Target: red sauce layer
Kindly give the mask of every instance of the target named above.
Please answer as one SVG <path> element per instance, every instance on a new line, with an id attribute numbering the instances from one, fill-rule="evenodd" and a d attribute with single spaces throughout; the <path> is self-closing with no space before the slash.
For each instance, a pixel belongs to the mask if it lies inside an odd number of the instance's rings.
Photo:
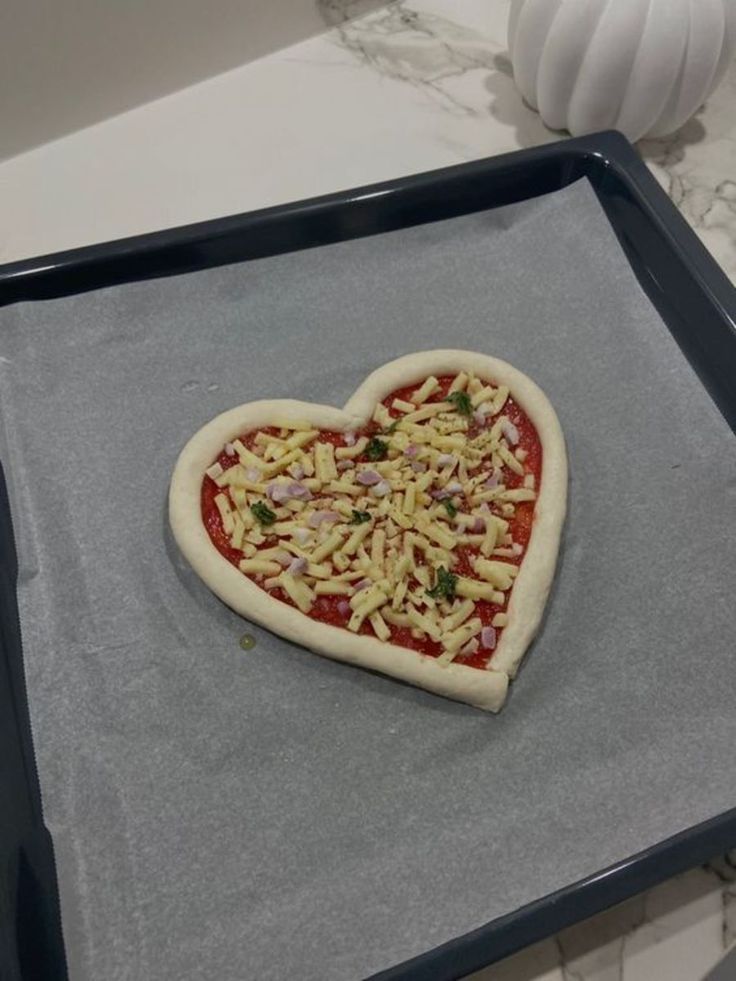
<path id="1" fill-rule="evenodd" d="M 244 554 L 239 550 L 231 547 L 214 500 L 221 489 L 208 477 L 204 477 L 201 499 L 202 517 L 213 544 L 224 557 L 237 567 Z M 537 432 L 526 414 L 513 398 L 509 396 L 502 411 L 519 430 L 519 447 L 528 452 L 524 467 L 535 476 L 537 489 L 541 486 L 542 464 L 542 448 Z M 519 565 L 523 559 L 531 533 L 534 515 L 534 502 L 516 503 L 514 516 L 509 520 L 509 529 L 514 541 L 523 547 L 522 555 L 516 558 L 505 557 L 503 561 Z M 351 615 L 344 612 L 344 596 L 317 596 L 308 616 L 318 621 L 345 628 Z M 427 637 L 420 639 L 413 637 L 409 628 L 397 627 L 389 624 L 392 644 L 413 649 L 434 658 L 442 654 L 442 646 Z M 452 568 L 453 573 L 475 579 L 472 563 L 479 553 L 477 547 L 462 544 L 453 551 L 456 561 Z M 476 600 L 474 615 L 490 626 L 494 616 L 506 608 L 483 600 Z M 456 657 L 455 662 L 484 669 L 494 651 L 481 648 L 474 655 Z M 403 414 L 391 408 L 392 401 L 397 398 L 407 401 L 419 385 L 413 384 L 392 393 L 382 401 L 393 418 L 398 418 Z M 440 388 L 427 401 L 443 401 L 456 375 L 438 377 Z M 507 488 L 520 487 L 524 478 L 504 466 L 501 479 Z M 252 450 L 258 431 L 276 436 L 280 430 L 264 428 L 239 436 L 244 445 Z M 336 447 L 346 445 L 343 433 L 321 431 L 319 439 L 324 442 L 332 442 Z M 217 459 L 224 470 L 240 462 L 237 457 L 228 456 L 224 449 Z M 380 427 L 372 422 L 355 434 L 373 436 L 381 433 Z M 279 588 L 268 591 L 272 597 L 293 606 L 291 598 Z M 278 536 L 268 534 L 268 527 L 263 527 L 266 542 L 260 548 L 271 548 L 278 544 Z M 468 432 L 469 439 L 485 428 L 490 428 L 494 420 L 489 418 L 484 427 L 473 422 Z M 452 498 L 462 512 L 467 505 L 460 494 Z M 374 636 L 371 625 L 365 620 L 359 632 Z M 356 458 L 356 462 L 370 462 L 365 455 Z M 497 628 L 497 641 L 501 638 L 502 630 Z"/>

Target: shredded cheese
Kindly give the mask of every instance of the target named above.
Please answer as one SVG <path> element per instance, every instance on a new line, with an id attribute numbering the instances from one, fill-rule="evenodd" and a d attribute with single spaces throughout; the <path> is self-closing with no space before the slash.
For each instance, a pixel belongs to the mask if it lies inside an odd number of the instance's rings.
<path id="1" fill-rule="evenodd" d="M 422 386 L 413 393 L 411 400 L 415 405 L 425 402 L 432 394 L 438 390 L 439 386 L 439 381 L 433 376 L 431 376 L 423 382 Z"/>
<path id="2" fill-rule="evenodd" d="M 347 433 L 336 444 L 305 420 L 278 418 L 271 429 L 233 439 L 204 473 L 218 488 L 213 500 L 230 546 L 241 554 L 239 571 L 309 615 L 316 601 L 340 604 L 347 610 L 345 626 L 352 632 L 367 632 L 389 644 L 393 630 L 408 629 L 414 639 L 433 642 L 438 648 L 437 664 L 444 665 L 473 656 L 482 648 L 477 638 L 485 624 L 500 632 L 509 625 L 508 601 L 525 547 L 514 539 L 516 508 L 533 506 L 539 490 L 527 446 L 521 444 L 508 389 L 465 371 L 459 372 L 445 388 L 434 376 L 426 379 L 410 396 L 376 404 L 372 419 L 380 428 L 377 441 L 369 434 Z M 443 401 L 454 393 L 462 393 L 476 417 L 460 412 L 461 398 Z"/>

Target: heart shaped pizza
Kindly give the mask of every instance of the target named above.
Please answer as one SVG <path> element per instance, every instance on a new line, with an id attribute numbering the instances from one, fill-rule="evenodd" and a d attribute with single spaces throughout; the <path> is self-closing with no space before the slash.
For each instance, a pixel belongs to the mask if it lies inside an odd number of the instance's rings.
<path id="1" fill-rule="evenodd" d="M 250 402 L 219 415 L 191 438 L 176 463 L 169 493 L 170 523 L 179 548 L 209 588 L 239 614 L 312 651 L 387 675 L 487 710 L 497 712 L 540 621 L 554 574 L 567 497 L 567 464 L 562 430 L 549 400 L 534 382 L 507 363 L 481 354 L 454 349 L 411 354 L 386 364 L 367 378 L 343 409 L 287 399 Z"/>

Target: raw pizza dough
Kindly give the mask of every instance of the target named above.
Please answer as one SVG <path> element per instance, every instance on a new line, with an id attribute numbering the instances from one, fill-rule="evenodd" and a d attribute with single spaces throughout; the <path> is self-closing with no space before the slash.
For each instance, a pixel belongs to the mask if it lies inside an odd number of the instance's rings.
<path id="1" fill-rule="evenodd" d="M 169 496 L 170 525 L 179 548 L 206 585 L 236 612 L 289 640 L 322 655 L 389 675 L 438 694 L 495 712 L 503 705 L 509 684 L 538 628 L 554 575 L 567 498 L 567 462 L 563 434 L 555 412 L 545 394 L 532 380 L 506 362 L 482 354 L 459 350 L 435 350 L 407 355 L 384 365 L 369 376 L 342 409 L 292 400 L 265 400 L 243 404 L 216 417 L 193 436 L 181 452 L 173 471 Z M 531 536 L 507 607 L 508 621 L 487 670 L 456 663 L 441 666 L 430 656 L 343 628 L 322 623 L 271 596 L 224 558 L 213 544 L 201 518 L 201 492 L 205 471 L 221 452 L 224 444 L 247 432 L 270 425 L 280 417 L 305 419 L 320 429 L 347 432 L 361 429 L 370 421 L 376 403 L 398 389 L 423 382 L 427 377 L 455 374 L 468 369 L 491 384 L 507 386 L 536 429 L 542 446 L 543 468 Z"/>

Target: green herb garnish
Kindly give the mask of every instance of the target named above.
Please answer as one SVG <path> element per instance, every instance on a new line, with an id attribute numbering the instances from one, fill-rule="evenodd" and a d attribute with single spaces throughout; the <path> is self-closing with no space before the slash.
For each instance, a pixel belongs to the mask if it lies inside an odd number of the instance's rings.
<path id="1" fill-rule="evenodd" d="M 470 416 L 473 410 L 471 400 L 467 393 L 462 391 L 458 391 L 449 394 L 444 401 L 452 403 L 459 414 L 466 416 Z"/>
<path id="2" fill-rule="evenodd" d="M 435 599 L 445 599 L 451 602 L 455 597 L 457 581 L 458 577 L 448 571 L 443 567 L 439 567 L 437 570 L 435 586 L 431 590 L 427 590 L 427 595 Z"/>
<path id="3" fill-rule="evenodd" d="M 382 431 L 384 435 L 386 435 L 394 433 L 397 427 L 400 420 L 397 418 L 385 429 Z"/>
<path id="4" fill-rule="evenodd" d="M 450 518 L 455 518 L 458 512 L 457 506 L 449 499 L 444 499 L 442 503 L 446 510 Z"/>
<path id="5" fill-rule="evenodd" d="M 388 450 L 388 444 L 376 437 L 372 437 L 366 446 L 365 453 L 369 460 L 373 461 L 377 461 L 385 458 Z"/>
<path id="6" fill-rule="evenodd" d="M 276 520 L 276 514 L 263 502 L 257 502 L 249 507 L 255 518 L 263 525 L 272 525 Z"/>
<path id="7" fill-rule="evenodd" d="M 369 512 L 352 509 L 352 517 L 349 523 L 351 525 L 358 525 L 367 522 L 371 520 L 371 515 Z"/>

